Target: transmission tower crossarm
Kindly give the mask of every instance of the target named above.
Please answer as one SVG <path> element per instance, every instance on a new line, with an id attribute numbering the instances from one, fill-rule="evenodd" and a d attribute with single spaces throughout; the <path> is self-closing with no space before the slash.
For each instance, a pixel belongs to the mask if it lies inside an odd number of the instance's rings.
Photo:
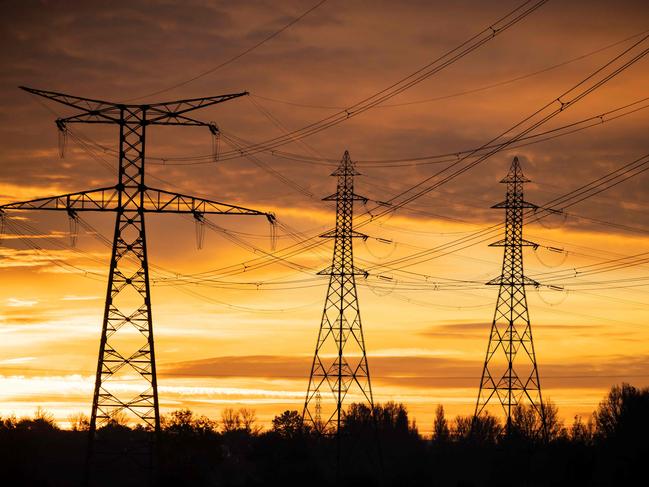
<path id="1" fill-rule="evenodd" d="M 99 115 L 99 114 L 108 110 L 116 108 L 116 104 L 101 100 L 75 96 L 52 91 L 43 90 L 22 86 L 18 87 L 29 93 L 43 97 L 70 107 L 78 109 L 84 112 L 93 112 Z"/>
<path id="2" fill-rule="evenodd" d="M 224 102 L 240 97 L 249 95 L 249 92 L 245 91 L 244 92 L 234 93 L 215 96 L 164 102 L 146 105 L 151 112 L 160 114 L 161 117 L 176 115 L 181 115 L 188 112 Z"/>
<path id="3" fill-rule="evenodd" d="M 504 247 L 512 244 L 506 239 L 502 239 L 487 245 L 490 247 Z M 535 249 L 539 247 L 539 243 L 538 245 L 537 243 L 521 238 L 519 240 L 521 246 L 532 247 Z"/>
<path id="4" fill-rule="evenodd" d="M 349 200 L 359 201 L 363 201 L 365 204 L 370 199 L 366 197 L 355 193 L 352 193 L 345 197 Z M 339 198 L 338 193 L 334 193 L 326 197 L 322 198 L 322 201 L 335 201 Z"/>
<path id="5" fill-rule="evenodd" d="M 539 209 L 538 205 L 525 201 L 519 201 L 513 202 L 507 200 L 494 205 L 490 207 L 493 209 L 497 209 L 518 208 L 524 208 Z"/>
<path id="6" fill-rule="evenodd" d="M 369 237 L 365 234 L 351 229 L 340 230 L 336 229 L 325 233 L 320 235 L 321 238 L 329 238 L 344 237 L 342 236 L 353 238 L 361 238 L 366 241 Z"/>
<path id="7" fill-rule="evenodd" d="M 515 279 L 506 277 L 501 275 L 485 283 L 485 285 L 492 285 L 515 286 L 517 285 L 522 286 L 530 286 L 539 287 L 542 285 L 540 283 L 526 276 L 522 276 L 522 278 Z"/>
<path id="8" fill-rule="evenodd" d="M 200 215 L 205 214 L 226 214 L 266 216 L 269 221 L 274 222 L 276 217 L 271 213 L 256 210 L 197 197 L 153 188 L 147 188 L 143 193 L 143 211 L 161 213 L 176 213 Z"/>
<path id="9" fill-rule="evenodd" d="M 11 210 L 56 210 L 79 211 L 114 211 L 118 209 L 119 203 L 119 193 L 117 187 L 114 186 L 110 187 L 102 188 L 86 191 L 78 192 L 20 202 L 16 202 L 0 205 L 0 211 Z"/>
<path id="10" fill-rule="evenodd" d="M 178 125 L 211 126 L 212 124 L 189 118 L 183 114 L 243 96 L 248 95 L 248 92 L 243 92 L 207 97 L 180 100 L 150 104 L 135 105 L 109 102 L 101 100 L 81 97 L 50 91 L 42 90 L 21 86 L 24 91 L 43 97 L 81 111 L 81 113 L 57 120 L 57 125 L 62 127 L 67 123 L 116 123 L 150 125 Z M 146 118 L 142 115 L 146 113 Z"/>
<path id="11" fill-rule="evenodd" d="M 353 265 L 352 269 L 344 270 L 344 275 L 361 275 L 364 277 L 369 277 L 369 272 L 365 270 L 359 268 Z M 318 272 L 317 275 L 327 275 L 331 276 L 343 275 L 343 274 L 340 270 L 336 270 L 335 266 L 330 266 Z"/>

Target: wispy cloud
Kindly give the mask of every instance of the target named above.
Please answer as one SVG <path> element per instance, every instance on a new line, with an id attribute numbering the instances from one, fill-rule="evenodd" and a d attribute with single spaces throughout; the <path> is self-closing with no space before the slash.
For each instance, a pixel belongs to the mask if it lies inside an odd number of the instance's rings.
<path id="1" fill-rule="evenodd" d="M 31 307 L 39 303 L 39 301 L 35 299 L 8 298 L 7 301 L 7 306 L 14 307 Z"/>

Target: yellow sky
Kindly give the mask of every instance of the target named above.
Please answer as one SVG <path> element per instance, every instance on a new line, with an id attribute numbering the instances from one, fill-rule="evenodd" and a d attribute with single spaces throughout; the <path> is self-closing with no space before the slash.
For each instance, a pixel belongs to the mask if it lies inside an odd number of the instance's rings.
<path id="1" fill-rule="evenodd" d="M 285 408 L 301 409 L 327 282 L 321 279 L 308 284 L 312 287 L 281 291 L 217 289 L 206 286 L 153 286 L 153 310 L 162 412 L 185 406 L 216 418 L 224 407 L 253 406 L 264 423 Z M 58 253 L 12 252 L 3 246 L 2 282 L 0 286 L 3 354 L 0 358 L 2 414 L 30 414 L 37 404 L 49 409 L 63 422 L 70 413 L 89 410 L 103 306 L 104 284 L 102 279 L 65 271 L 46 260 L 55 257 L 83 268 L 106 272 L 101 264 L 72 254 L 72 250 Z M 430 430 L 434 405 L 444 403 L 450 415 L 471 413 L 497 291 L 494 287 L 456 291 L 441 290 L 405 291 L 385 289 L 359 280 L 359 293 L 375 396 L 378 401 L 396 400 L 406 402 L 423 431 Z M 611 383 L 627 380 L 643 386 L 648 381 L 643 369 L 646 352 L 646 289 L 575 291 L 527 290 L 544 395 L 557 403 L 564 418 L 592 411 Z M 526 252 L 526 272 L 532 276 L 557 269 L 578 267 L 649 247 L 649 239 L 571 230 L 558 220 L 554 229 L 532 224 L 525 235 L 545 245 L 562 248 L 566 255 L 542 249 Z M 367 227 L 370 235 L 380 230 L 383 238 L 394 238 L 396 244 L 357 241 L 355 252 L 358 261 L 382 262 L 476 230 L 476 225 L 394 216 L 383 224 Z M 187 230 L 187 236 L 175 241 L 176 257 L 161 259 L 163 233 L 151 217 L 150 262 L 187 274 L 250 259 L 250 254 L 210 232 L 203 250 L 198 251 L 192 241 L 191 224 L 179 221 L 177 228 Z M 499 273 L 500 250 L 480 245 L 417 267 L 417 273 L 485 281 Z M 250 277 L 256 280 L 309 278 L 305 275 L 276 264 Z M 331 214 L 293 211 L 291 217 L 308 229 L 326 224 Z M 106 261 L 106 251 L 98 249 L 93 238 L 81 232 L 76 248 Z M 318 255 L 297 257 L 296 262 L 325 267 L 328 247 Z M 642 276 L 643 268 L 615 272 L 615 279 Z M 107 235 L 106 217 L 85 217 Z M 261 237 L 267 228 L 261 222 L 250 225 Z M 214 303 L 186 294 L 186 289 L 218 301 Z M 63 243 L 69 238 L 63 230 L 57 235 Z M 229 280 L 248 282 L 245 274 Z M 268 248 L 268 241 L 257 240 L 259 247 Z M 225 216 L 217 222 L 230 228 Z M 618 249 L 602 254 L 604 248 Z"/>

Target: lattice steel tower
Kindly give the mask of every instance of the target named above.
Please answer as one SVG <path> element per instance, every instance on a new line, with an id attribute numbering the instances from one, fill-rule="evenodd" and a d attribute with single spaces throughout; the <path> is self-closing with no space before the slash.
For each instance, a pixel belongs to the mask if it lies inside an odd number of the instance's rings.
<path id="1" fill-rule="evenodd" d="M 359 175 L 346 150 L 339 166 L 331 175 L 338 177 L 337 192 L 325 198 L 324 201 L 336 201 L 336 229 L 320 236 L 335 239 L 331 266 L 319 272 L 320 275 L 330 275 L 329 283 L 307 391 L 303 414 L 305 422 L 313 426 L 320 433 L 339 435 L 343 402 L 350 392 L 359 395 L 362 402 L 367 402 L 373 409 L 373 400 L 355 279 L 357 275 L 367 276 L 366 272 L 354 266 L 353 257 L 353 238 L 367 238 L 364 234 L 354 231 L 352 223 L 354 201 L 367 199 L 354 193 L 354 176 Z"/>
<path id="2" fill-rule="evenodd" d="M 514 157 L 508 175 L 500 182 L 507 185 L 506 200 L 492 207 L 504 210 L 506 215 L 505 238 L 489 245 L 504 248 L 504 254 L 501 275 L 486 284 L 500 287 L 484 365 L 475 412 L 476 418 L 493 401 L 499 405 L 505 415 L 507 433 L 511 432 L 512 410 L 518 404 L 529 403 L 539 416 L 545 435 L 545 416 L 538 370 L 527 303 L 525 286 L 540 286 L 537 282 L 525 276 L 523 268 L 523 247 L 528 246 L 536 248 L 537 244 L 523 239 L 523 209 L 536 209 L 536 205 L 526 202 L 523 197 L 523 184 L 531 180 L 524 178 L 518 158 Z"/>
<path id="3" fill-rule="evenodd" d="M 107 292 L 90 422 L 88 454 L 88 467 L 93 457 L 99 427 L 108 424 L 119 414 L 155 433 L 150 439 L 154 440 L 160 430 L 160 421 L 146 236 L 144 213 L 189 213 L 199 221 L 207 214 L 263 215 L 273 222 L 272 214 L 148 187 L 145 183 L 145 135 L 148 127 L 153 125 L 196 126 L 208 127 L 213 134 L 217 133 L 216 125 L 189 118 L 186 113 L 245 95 L 241 93 L 142 105 L 115 103 L 22 87 L 28 92 L 55 101 L 80 111 L 76 115 L 55 120 L 57 127 L 63 132 L 69 123 L 113 124 L 119 126 L 119 154 L 118 181 L 114 186 L 0 206 L 0 213 L 9 210 L 65 210 L 73 217 L 81 211 L 115 211 L 116 218 Z M 147 446 L 113 445 L 101 453 L 141 453 L 153 461 L 154 442 L 146 442 Z M 128 381 L 128 387 L 124 387 L 120 380 Z"/>

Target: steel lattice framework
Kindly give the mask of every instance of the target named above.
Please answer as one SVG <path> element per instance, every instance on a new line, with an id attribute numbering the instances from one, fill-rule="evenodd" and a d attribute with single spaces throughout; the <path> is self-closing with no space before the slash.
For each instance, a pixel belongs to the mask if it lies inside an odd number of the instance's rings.
<path id="1" fill-rule="evenodd" d="M 215 125 L 190 118 L 185 114 L 248 94 L 243 93 L 142 105 L 121 104 L 22 87 L 28 92 L 79 110 L 76 115 L 55 120 L 59 130 L 66 131 L 66 125 L 72 123 L 114 124 L 119 126 L 119 162 L 117 183 L 113 186 L 0 206 L 0 213 L 10 210 L 63 210 L 73 216 L 82 211 L 116 212 L 116 218 L 110 267 L 89 431 L 88 466 L 94 454 L 98 428 L 111 422 L 121 412 L 153 433 L 153 441 L 161 429 L 158 396 L 145 221 L 146 212 L 191 214 L 199 221 L 207 214 L 264 215 L 273 223 L 273 214 L 148 187 L 145 183 L 145 152 L 147 127 L 155 125 L 195 126 L 208 127 L 214 135 L 218 130 Z M 135 374 L 137 381 L 125 390 L 115 386 L 127 374 Z M 144 450 L 152 462 L 154 444 L 152 440 Z M 127 445 L 118 445 L 115 449 L 121 452 L 128 451 Z"/>
<path id="2" fill-rule="evenodd" d="M 331 266 L 319 272 L 320 275 L 330 275 L 329 283 L 311 371 L 303 413 L 304 420 L 319 432 L 340 434 L 342 405 L 349 392 L 353 390 L 373 408 L 373 399 L 355 279 L 357 275 L 367 276 L 366 272 L 354 266 L 353 255 L 353 238 L 367 238 L 364 234 L 354 231 L 352 223 L 354 201 L 367 199 L 354 193 L 354 176 L 359 175 L 346 150 L 339 166 L 331 175 L 338 178 L 336 193 L 323 199 L 336 202 L 336 229 L 320 236 L 335 239 Z"/>
<path id="3" fill-rule="evenodd" d="M 527 303 L 525 286 L 540 286 L 537 282 L 524 275 L 523 260 L 523 247 L 528 246 L 536 248 L 537 244 L 523 239 L 523 210 L 529 208 L 536 209 L 536 205 L 526 202 L 523 197 L 523 184 L 530 181 L 524 177 L 518 158 L 515 157 L 506 177 L 499 182 L 507 185 L 506 200 L 491 207 L 506 210 L 505 238 L 489 245 L 504 248 L 504 254 L 501 274 L 486 284 L 500 287 L 486 355 L 475 412 L 476 417 L 482 413 L 491 401 L 497 402 L 506 416 L 506 432 L 511 432 L 512 411 L 515 406 L 526 402 L 530 404 L 539 416 L 545 434 L 545 416 L 538 370 Z"/>

